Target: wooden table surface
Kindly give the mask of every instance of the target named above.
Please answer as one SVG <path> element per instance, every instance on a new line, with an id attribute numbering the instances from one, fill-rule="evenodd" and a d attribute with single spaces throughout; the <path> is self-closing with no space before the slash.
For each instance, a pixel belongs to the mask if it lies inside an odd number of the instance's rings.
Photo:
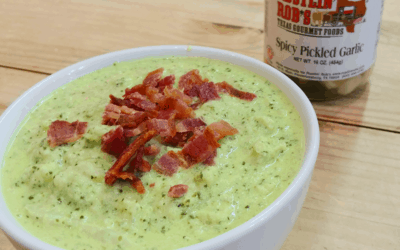
<path id="1" fill-rule="evenodd" d="M 378 48 L 378 56 L 369 88 L 356 98 L 333 103 L 314 103 L 320 121 L 321 141 L 320 152 L 307 196 L 299 217 L 293 229 L 282 248 L 286 250 L 314 249 L 319 250 L 348 249 L 400 249 L 400 50 L 400 19 L 398 15 L 400 0 L 386 0 L 381 29 L 381 36 Z M 15 0 L 0 0 L 0 114 L 23 92 L 42 79 L 67 66 L 87 58 L 113 51 L 142 46 L 168 44 L 180 44 L 209 46 L 238 52 L 262 60 L 263 56 L 263 44 L 264 0 L 172 0 L 168 1 L 158 0 L 149 1 L 135 0 L 33 0 L 29 1 Z M 0 250 L 15 249 L 0 230 Z"/>

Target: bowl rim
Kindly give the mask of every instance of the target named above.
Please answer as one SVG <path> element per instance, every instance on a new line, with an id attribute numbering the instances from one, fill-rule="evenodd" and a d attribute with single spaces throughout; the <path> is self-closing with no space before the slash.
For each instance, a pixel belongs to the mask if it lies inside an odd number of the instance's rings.
<path id="1" fill-rule="evenodd" d="M 10 105 L 0 117 L 0 128 L 7 126 L 5 121 L 11 116 L 12 112 L 22 111 L 24 106 L 29 112 L 35 105 L 26 108 L 26 100 L 36 92 L 43 90 L 47 87 L 47 92 L 51 92 L 60 86 L 55 88 L 50 86 L 55 82 L 59 82 L 62 76 L 68 78 L 64 84 L 70 81 L 93 71 L 84 72 L 94 67 L 98 66 L 99 61 L 109 61 L 113 58 L 122 58 L 127 55 L 144 53 L 146 55 L 128 60 L 133 60 L 148 57 L 177 56 L 193 56 L 193 54 L 203 54 L 208 56 L 199 56 L 225 61 L 229 58 L 240 62 L 240 64 L 234 63 L 256 73 L 254 70 L 267 73 L 279 80 L 272 83 L 281 89 L 280 85 L 286 85 L 291 91 L 288 92 L 282 91 L 288 96 L 292 103 L 296 102 L 299 107 L 294 104 L 300 115 L 300 108 L 305 112 L 304 119 L 302 118 L 304 128 L 306 145 L 306 150 L 300 170 L 292 182 L 280 196 L 271 204 L 266 208 L 246 222 L 228 231 L 213 238 L 200 243 L 182 248 L 186 250 L 213 249 L 227 245 L 233 240 L 248 234 L 260 227 L 269 220 L 276 214 L 291 200 L 295 197 L 296 191 L 301 189 L 312 174 L 317 157 L 319 148 L 320 138 L 318 121 L 314 108 L 304 93 L 297 85 L 281 72 L 259 60 L 234 52 L 209 47 L 186 45 L 163 45 L 159 46 L 150 46 L 134 48 L 111 52 L 93 57 L 76 63 L 60 70 L 37 83 L 27 90 Z M 50 250 L 61 249 L 40 240 L 23 229 L 19 224 L 15 218 L 10 219 L 0 214 L 0 228 L 9 236 L 24 247 Z M 1 174 L 3 163 L 3 155 L 0 155 L 0 203 L 5 201 L 2 195 L 2 178 Z M 8 138 L 5 148 L 10 142 L 11 134 Z M 13 128 L 13 135 L 19 124 Z M 40 100 L 49 94 L 41 95 Z"/>

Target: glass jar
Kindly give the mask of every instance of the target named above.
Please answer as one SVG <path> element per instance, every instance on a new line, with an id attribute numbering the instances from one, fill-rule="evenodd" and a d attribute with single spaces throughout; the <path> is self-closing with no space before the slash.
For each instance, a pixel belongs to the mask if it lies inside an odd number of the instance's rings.
<path id="1" fill-rule="evenodd" d="M 383 6 L 383 0 L 265 0 L 265 39 L 264 58 L 265 62 L 278 69 L 294 81 L 306 94 L 312 100 L 329 100 L 343 97 L 366 87 L 376 58 L 376 49 L 379 38 L 380 25 Z"/>

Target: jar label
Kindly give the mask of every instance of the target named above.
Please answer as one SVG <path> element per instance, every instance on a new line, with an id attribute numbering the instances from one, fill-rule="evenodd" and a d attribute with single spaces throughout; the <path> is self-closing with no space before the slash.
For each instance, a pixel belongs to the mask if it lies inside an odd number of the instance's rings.
<path id="1" fill-rule="evenodd" d="M 376 48 L 379 38 L 380 24 L 383 7 L 383 0 L 265 0 L 265 62 L 286 74 L 295 77 L 315 81 L 331 81 L 340 80 L 356 76 L 368 70 L 374 62 L 376 57 Z"/>

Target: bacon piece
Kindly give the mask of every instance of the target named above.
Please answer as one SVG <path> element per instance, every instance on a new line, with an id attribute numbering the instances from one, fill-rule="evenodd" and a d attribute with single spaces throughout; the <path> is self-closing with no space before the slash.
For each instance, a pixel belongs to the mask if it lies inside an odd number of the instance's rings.
<path id="1" fill-rule="evenodd" d="M 138 149 L 143 145 L 150 140 L 156 135 L 156 131 L 154 130 L 150 130 L 152 131 L 148 131 L 137 138 L 122 152 L 120 156 L 110 169 L 109 169 L 105 175 L 105 182 L 109 185 L 113 185 L 118 177 L 118 174 L 121 173 L 121 172 L 123 168 L 129 161 Z"/>
<path id="2" fill-rule="evenodd" d="M 146 96 L 141 94 L 137 92 L 133 93 L 125 97 L 125 99 L 132 99 L 143 100 L 147 100 Z"/>
<path id="3" fill-rule="evenodd" d="M 183 158 L 180 154 L 173 151 L 169 151 L 161 157 L 157 162 L 153 164 L 153 169 L 157 172 L 161 174 L 163 174 L 167 176 L 173 176 L 178 170 L 180 166 L 186 168 L 187 168 L 187 164 Z"/>
<path id="4" fill-rule="evenodd" d="M 105 125 L 112 125 L 121 124 L 121 121 L 124 121 L 130 118 L 133 119 L 140 119 L 138 118 L 142 116 L 141 112 L 139 112 L 133 109 L 127 108 L 129 107 L 123 106 L 121 107 L 114 104 L 108 104 L 105 108 L 105 112 L 103 113 L 103 117 L 102 124 Z"/>
<path id="5" fill-rule="evenodd" d="M 198 87 L 198 92 L 199 90 L 198 96 L 200 99 L 200 101 L 204 103 L 210 100 L 213 100 L 220 99 L 220 97 L 218 94 L 217 89 L 214 83 L 212 82 L 207 82 L 205 83 L 204 83 Z"/>
<path id="6" fill-rule="evenodd" d="M 124 130 L 122 126 L 118 126 L 115 130 L 112 130 L 102 136 L 101 141 L 101 146 L 102 144 L 101 150 L 106 153 L 113 155 L 117 157 L 126 149 L 128 145 L 127 143 L 127 139 L 124 135 Z"/>
<path id="7" fill-rule="evenodd" d="M 130 163 L 130 168 L 126 171 L 131 172 L 139 171 L 144 172 L 148 172 L 151 170 L 151 166 L 147 161 L 143 159 L 144 153 L 145 151 L 144 146 L 141 146 L 137 151 L 136 155 Z"/>
<path id="8" fill-rule="evenodd" d="M 224 81 L 220 83 L 215 84 L 217 85 L 218 92 L 225 92 L 234 97 L 236 97 L 243 100 L 251 101 L 258 96 L 255 95 L 255 94 L 247 92 L 241 91 L 235 88 L 226 82 Z"/>
<path id="9" fill-rule="evenodd" d="M 147 122 L 147 129 L 152 130 L 156 130 L 158 134 L 162 137 L 171 137 L 175 136 L 176 133 L 174 121 L 172 120 L 156 119 L 152 119 L 148 121 Z"/>
<path id="10" fill-rule="evenodd" d="M 186 194 L 188 190 L 188 186 L 184 184 L 179 184 L 171 187 L 168 192 L 168 196 L 172 198 L 177 198 L 181 197 L 185 194 Z"/>
<path id="11" fill-rule="evenodd" d="M 115 124 L 120 125 L 124 127 L 132 128 L 136 128 L 136 127 L 147 119 L 149 118 L 149 113 L 138 111 L 135 113 L 130 115 L 122 114 L 116 122 Z"/>
<path id="12" fill-rule="evenodd" d="M 206 126 L 206 123 L 202 120 L 199 118 L 189 118 L 179 122 L 176 126 L 176 132 L 182 132 L 195 131 L 193 130 L 197 127 Z"/>
<path id="13" fill-rule="evenodd" d="M 76 141 L 81 138 L 86 131 L 88 123 L 86 122 L 81 122 L 77 121 L 70 123 L 66 121 L 57 120 L 52 122 L 47 133 L 47 140 L 50 147 L 56 147 L 56 146 Z"/>
<path id="14" fill-rule="evenodd" d="M 153 188 L 155 185 L 155 183 L 152 183 L 148 186 L 151 188 Z"/>
<path id="15" fill-rule="evenodd" d="M 139 93 L 135 92 L 125 97 L 125 99 L 129 100 L 130 102 L 131 107 L 137 110 L 142 111 L 146 111 L 155 110 L 157 109 L 157 105 L 147 100 L 146 96 L 142 95 Z"/>
<path id="16" fill-rule="evenodd" d="M 161 93 L 160 93 L 158 88 L 152 87 L 151 86 L 146 89 L 146 95 L 149 99 L 151 102 L 156 103 L 162 102 L 166 97 Z"/>
<path id="17" fill-rule="evenodd" d="M 161 79 L 164 69 L 165 68 L 159 68 L 147 74 L 147 75 L 143 81 L 143 85 L 145 86 L 149 86 L 156 87 L 158 83 Z"/>
<path id="18" fill-rule="evenodd" d="M 160 148 L 154 144 L 144 148 L 144 155 L 150 156 L 154 156 L 160 153 Z"/>
<path id="19" fill-rule="evenodd" d="M 183 147 L 186 143 L 188 140 L 188 139 L 192 137 L 193 134 L 194 133 L 189 131 L 189 132 L 176 133 L 174 137 L 169 137 L 163 138 L 163 143 L 166 144 L 176 147 L 176 146 Z"/>
<path id="20" fill-rule="evenodd" d="M 133 137 L 138 135 L 144 132 L 145 131 L 147 131 L 147 121 L 145 121 L 141 123 L 135 128 L 131 129 L 128 129 L 130 128 L 124 129 L 124 136 L 127 137 Z"/>
<path id="21" fill-rule="evenodd" d="M 209 125 L 208 128 L 215 132 L 215 136 L 216 140 L 219 140 L 223 138 L 228 135 L 234 135 L 238 133 L 239 132 L 236 128 L 232 127 L 229 123 L 223 120 L 218 121 L 220 122 L 215 122 Z"/>
<path id="22" fill-rule="evenodd" d="M 126 106 L 120 106 L 113 104 L 109 104 L 105 107 L 105 111 L 121 114 L 133 114 L 137 112 L 136 110 L 129 108 Z"/>
<path id="23" fill-rule="evenodd" d="M 132 173 L 124 171 L 125 172 L 120 172 L 116 174 L 116 178 L 118 178 L 124 180 L 128 180 L 131 184 L 132 187 L 136 189 L 138 193 L 143 194 L 145 193 L 145 189 L 141 180 Z"/>
<path id="24" fill-rule="evenodd" d="M 181 76 L 179 82 L 178 87 L 181 89 L 189 90 L 195 85 L 199 85 L 203 83 L 203 81 L 200 75 L 199 74 L 199 70 L 195 69 L 190 71 L 184 75 Z"/>
<path id="25" fill-rule="evenodd" d="M 158 82 L 157 88 L 161 90 L 159 91 L 163 91 L 167 86 L 170 86 L 174 84 L 175 80 L 175 75 L 172 75 L 165 77 Z"/>
<path id="26" fill-rule="evenodd" d="M 139 171 L 144 172 L 149 172 L 151 170 L 151 166 L 149 162 L 145 160 L 143 160 L 142 163 L 143 164 L 138 167 Z"/>
<path id="27" fill-rule="evenodd" d="M 189 96 L 180 91 L 181 90 L 175 89 L 165 88 L 164 91 L 164 95 L 167 97 L 172 97 L 174 98 L 183 100 L 185 103 L 190 104 L 192 103 L 192 98 Z"/>
<path id="28" fill-rule="evenodd" d="M 190 166 L 204 161 L 221 145 L 217 141 L 214 136 L 214 131 L 207 127 L 202 134 L 197 136 L 192 140 L 185 145 L 182 150 L 182 154 L 184 155 L 186 160 Z"/>
<path id="29" fill-rule="evenodd" d="M 118 106 L 125 106 L 130 107 L 131 104 L 129 100 L 126 100 L 118 98 L 112 95 L 109 95 L 110 101 L 110 103 Z"/>
<path id="30" fill-rule="evenodd" d="M 138 84 L 140 85 L 133 86 L 133 87 L 129 89 L 130 88 L 125 89 L 125 95 L 122 96 L 124 97 L 129 96 L 131 94 L 136 92 L 142 94 L 140 95 L 145 95 L 146 93 L 147 86 L 146 86 L 142 84 Z"/>
<path id="31" fill-rule="evenodd" d="M 185 88 L 184 93 L 190 97 L 198 97 L 199 95 L 199 86 L 201 85 L 196 85 L 192 86 L 190 89 L 186 89 Z"/>
<path id="32" fill-rule="evenodd" d="M 159 111 L 157 118 L 157 119 L 174 120 L 176 115 L 179 112 L 173 109 L 166 109 L 168 110 L 163 110 Z"/>
<path id="33" fill-rule="evenodd" d="M 136 189 L 139 194 L 143 194 L 145 193 L 145 189 L 143 184 L 141 180 L 138 177 L 135 181 L 131 181 L 131 186 Z"/>
<path id="34" fill-rule="evenodd" d="M 204 161 L 203 160 L 203 164 L 210 166 L 215 165 L 214 159 L 217 155 L 217 150 L 215 149 L 211 155 Z"/>
<path id="35" fill-rule="evenodd" d="M 196 85 L 194 86 L 189 90 L 185 90 L 185 92 L 188 96 L 193 97 L 199 97 L 200 99 L 200 103 L 204 103 L 210 100 L 213 100 L 220 99 L 220 97 L 218 94 L 218 90 L 216 86 L 213 82 L 205 82 L 200 85 Z"/>
<path id="36" fill-rule="evenodd" d="M 173 109 L 177 111 L 176 117 L 174 118 L 178 119 L 182 119 L 191 117 L 195 117 L 195 113 L 194 113 L 192 108 L 191 108 L 183 101 L 179 99 L 171 98 L 173 97 L 167 97 L 163 102 L 159 103 L 159 105 L 162 110 Z"/>
<path id="37" fill-rule="evenodd" d="M 201 101 L 199 101 L 195 103 L 190 105 L 190 106 L 193 110 L 197 110 L 200 105 L 203 104 Z"/>

